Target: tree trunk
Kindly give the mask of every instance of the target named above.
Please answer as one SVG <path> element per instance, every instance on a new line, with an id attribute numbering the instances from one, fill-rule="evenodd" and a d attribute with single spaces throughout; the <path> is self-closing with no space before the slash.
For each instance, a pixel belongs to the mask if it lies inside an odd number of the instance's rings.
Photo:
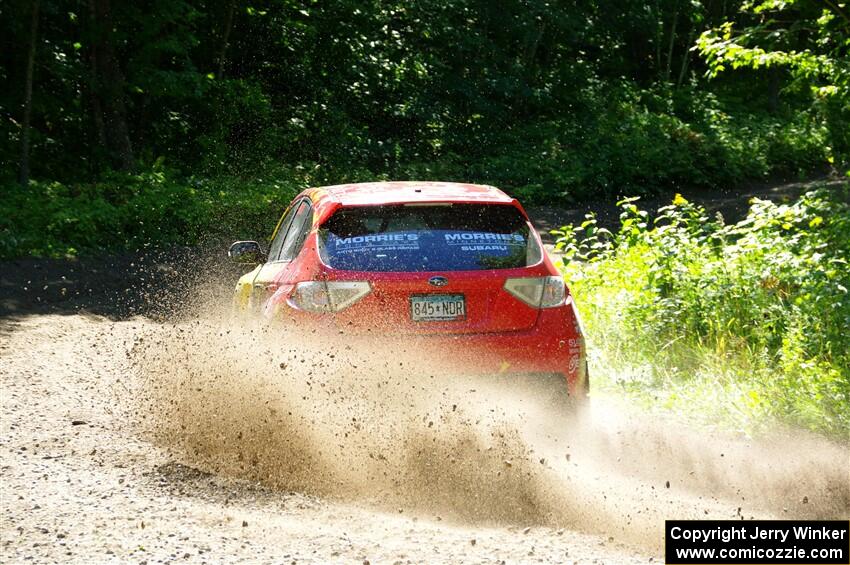
<path id="1" fill-rule="evenodd" d="M 658 7 L 659 19 L 657 27 L 656 25 L 655 48 L 655 72 L 660 75 L 662 62 L 661 60 L 663 33 L 664 24 L 663 19 L 663 14 L 660 5 Z"/>
<path id="2" fill-rule="evenodd" d="M 672 60 L 676 35 L 676 31 L 679 13 L 678 7 L 674 13 L 668 49 L 665 69 L 664 74 L 664 81 L 669 83 L 671 76 Z"/>
<path id="3" fill-rule="evenodd" d="M 523 55 L 523 66 L 529 78 L 533 78 L 535 61 L 540 42 L 546 29 L 546 22 L 544 21 L 538 24 L 531 39 L 527 45 Z"/>
<path id="4" fill-rule="evenodd" d="M 97 136 L 97 140 L 100 148 L 108 150 L 101 100 L 98 90 L 97 81 L 97 54 L 93 45 L 87 45 L 87 57 L 89 64 L 89 68 L 88 79 L 86 83 L 87 88 L 86 90 L 90 103 L 91 119 Z"/>
<path id="5" fill-rule="evenodd" d="M 676 85 L 677 89 L 681 87 L 685 79 L 689 64 L 691 51 L 690 47 L 692 44 L 694 37 L 694 32 L 692 31 L 688 33 L 687 46 L 684 52 L 683 58 L 679 74 Z"/>
<path id="6" fill-rule="evenodd" d="M 218 72 L 216 78 L 220 78 L 223 77 L 226 58 L 226 54 L 229 42 L 229 37 L 231 32 L 234 15 L 236 0 L 232 0 L 228 3 L 224 26 L 221 34 L 220 49 L 217 61 Z"/>
<path id="7" fill-rule="evenodd" d="M 94 36 L 92 60 L 94 73 L 93 82 L 95 86 L 95 106 L 99 105 L 102 111 L 102 119 L 107 149 L 119 170 L 130 171 L 135 165 L 126 117 L 124 98 L 123 77 L 120 71 L 113 43 L 113 24 L 109 0 L 91 0 L 91 10 L 94 27 Z M 94 116 L 97 124 L 98 117 Z"/>
<path id="8" fill-rule="evenodd" d="M 18 181 L 23 186 L 27 186 L 29 182 L 30 170 L 30 125 L 31 119 L 34 64 L 37 42 L 37 34 L 38 16 L 40 0 L 32 0 L 29 47 L 26 72 L 21 141 L 21 155 Z"/>
<path id="9" fill-rule="evenodd" d="M 767 70 L 768 74 L 768 107 L 771 114 L 778 114 L 780 109 L 781 73 L 780 69 L 774 67 Z"/>

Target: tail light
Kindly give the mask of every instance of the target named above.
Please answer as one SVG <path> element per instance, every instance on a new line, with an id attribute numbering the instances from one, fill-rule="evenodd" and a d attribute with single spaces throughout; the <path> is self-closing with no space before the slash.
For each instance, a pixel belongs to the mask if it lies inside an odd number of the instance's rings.
<path id="1" fill-rule="evenodd" d="M 310 281 L 298 283 L 295 287 L 288 301 L 292 307 L 302 310 L 321 313 L 338 312 L 352 305 L 371 292 L 371 287 L 369 283 L 364 281 Z"/>
<path id="2" fill-rule="evenodd" d="M 548 308 L 560 306 L 564 303 L 566 292 L 566 286 L 562 278 L 557 276 L 542 277 L 508 278 L 504 285 L 504 289 L 512 295 L 534 308 Z"/>

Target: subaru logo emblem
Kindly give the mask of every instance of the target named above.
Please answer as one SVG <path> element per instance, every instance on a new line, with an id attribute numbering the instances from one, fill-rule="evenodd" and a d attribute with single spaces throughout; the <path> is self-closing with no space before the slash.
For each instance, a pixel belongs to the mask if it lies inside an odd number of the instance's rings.
<path id="1" fill-rule="evenodd" d="M 429 278 L 428 283 L 433 286 L 440 287 L 446 286 L 448 283 L 448 278 L 441 276 L 436 276 Z"/>

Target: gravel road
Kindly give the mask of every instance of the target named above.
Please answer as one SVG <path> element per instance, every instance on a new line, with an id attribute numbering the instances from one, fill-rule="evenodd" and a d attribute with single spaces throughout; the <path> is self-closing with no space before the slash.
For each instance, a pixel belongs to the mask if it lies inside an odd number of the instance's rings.
<path id="1" fill-rule="evenodd" d="M 522 524 L 465 524 L 431 515 L 387 509 L 368 501 L 330 500 L 307 494 L 269 488 L 255 481 L 210 474 L 178 462 L 167 450 L 143 439 L 125 413 L 133 371 L 126 352 L 142 330 L 153 324 L 143 319 L 115 322 L 96 316 L 45 315 L 4 323 L 0 353 L 0 374 L 2 378 L 2 428 L 0 438 L 2 497 L 2 554 L 4 562 L 224 562 L 459 562 L 600 560 L 615 563 L 647 562 L 647 555 L 601 537 L 568 530 Z"/>
<path id="2" fill-rule="evenodd" d="M 381 377 L 354 388 L 340 388 L 340 369 L 323 362 L 314 366 L 327 386 L 296 389 L 312 370 L 283 371 L 280 367 L 319 353 L 301 347 L 241 362 L 223 325 L 189 320 L 171 324 L 138 317 L 120 321 L 84 313 L 8 317 L 0 325 L 0 376 L 2 384 L 0 556 L 4 562 L 268 563 L 311 562 L 512 562 L 645 563 L 660 560 L 662 519 L 678 517 L 848 516 L 847 449 L 813 438 L 795 438 L 796 452 L 788 454 L 781 441 L 760 443 L 673 434 L 619 415 L 616 407 L 595 405 L 588 420 L 554 432 L 528 416 L 528 407 L 491 409 L 490 398 L 444 387 L 410 409 Z M 453 393 L 467 395 L 464 416 L 456 415 Z M 278 422 L 267 418 L 276 411 L 289 415 Z M 370 415 L 382 424 L 357 425 Z M 274 382 L 250 374 L 274 374 Z M 297 400 L 279 400 L 296 391 Z"/>

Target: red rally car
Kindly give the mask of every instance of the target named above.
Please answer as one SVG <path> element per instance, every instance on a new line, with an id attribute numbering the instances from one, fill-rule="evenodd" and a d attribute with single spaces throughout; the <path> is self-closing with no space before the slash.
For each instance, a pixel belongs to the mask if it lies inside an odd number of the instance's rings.
<path id="1" fill-rule="evenodd" d="M 300 193 L 286 210 L 273 233 L 267 254 L 255 241 L 239 241 L 230 246 L 229 255 L 237 263 L 257 265 L 238 280 L 234 304 L 239 311 L 252 311 L 299 326 L 381 336 L 379 341 L 421 339 L 447 359 L 456 354 L 472 371 L 554 382 L 573 399 L 585 399 L 588 389 L 584 339 L 575 302 L 519 202 L 492 186 L 441 182 L 375 182 L 312 188 Z"/>

